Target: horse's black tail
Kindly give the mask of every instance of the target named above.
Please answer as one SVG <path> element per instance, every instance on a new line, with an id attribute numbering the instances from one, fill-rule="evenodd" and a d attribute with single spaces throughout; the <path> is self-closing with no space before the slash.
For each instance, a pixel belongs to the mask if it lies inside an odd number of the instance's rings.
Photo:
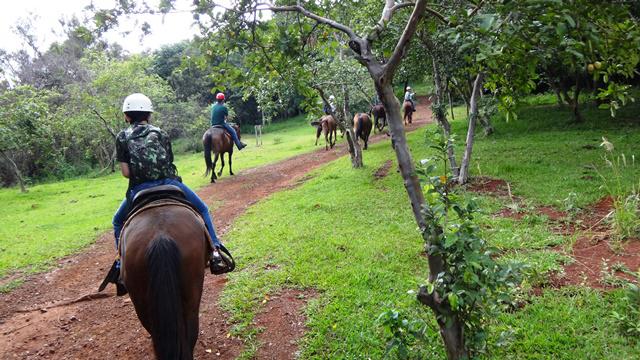
<path id="1" fill-rule="evenodd" d="M 355 135 L 357 139 L 362 133 L 362 128 L 363 124 L 361 123 L 363 122 L 362 118 L 362 114 L 360 112 L 358 115 L 358 119 L 356 127 L 356 133 Z"/>
<path id="2" fill-rule="evenodd" d="M 209 136 L 209 132 L 206 132 L 203 138 L 204 155 L 206 166 L 207 167 L 204 176 L 207 177 L 213 169 L 211 168 L 213 167 L 211 158 L 212 144 L 211 136 Z"/>
<path id="3" fill-rule="evenodd" d="M 145 254 L 149 275 L 149 291 L 148 295 L 150 304 L 151 331 L 154 348 L 157 359 L 168 360 L 191 358 L 188 354 L 192 351 L 187 342 L 181 292 L 181 255 L 176 243 L 170 238 L 166 236 L 159 236 L 152 241 Z"/>

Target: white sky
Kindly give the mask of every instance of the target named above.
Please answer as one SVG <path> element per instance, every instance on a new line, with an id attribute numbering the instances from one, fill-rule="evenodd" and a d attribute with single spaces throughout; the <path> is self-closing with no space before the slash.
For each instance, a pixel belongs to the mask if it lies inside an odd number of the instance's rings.
<path id="1" fill-rule="evenodd" d="M 62 17 L 69 19 L 74 14 L 82 20 L 84 8 L 91 3 L 91 0 L 3 0 L 0 15 L 0 48 L 10 52 L 28 47 L 16 33 L 13 28 L 19 19 L 36 16 L 36 20 L 32 21 L 40 50 L 44 52 L 52 42 L 63 39 L 61 26 L 58 21 Z M 190 12 L 192 0 L 176 0 L 176 8 L 183 11 L 164 16 L 160 15 L 138 15 L 127 19 L 119 18 L 120 28 L 109 32 L 105 38 L 110 42 L 117 42 L 126 50 L 131 53 L 136 53 L 151 49 L 157 49 L 163 45 L 178 42 L 185 39 L 190 39 L 195 34 L 199 32 L 197 26 L 193 25 L 193 18 Z M 141 43 L 141 31 L 133 31 L 125 37 L 120 33 L 124 30 L 136 30 L 136 20 L 138 24 L 137 28 L 146 21 L 151 25 L 151 34 L 145 36 Z M 115 0 L 92 0 L 97 8 L 109 8 L 113 6 Z M 158 3 L 158 0 L 151 0 L 147 2 L 152 6 Z"/>

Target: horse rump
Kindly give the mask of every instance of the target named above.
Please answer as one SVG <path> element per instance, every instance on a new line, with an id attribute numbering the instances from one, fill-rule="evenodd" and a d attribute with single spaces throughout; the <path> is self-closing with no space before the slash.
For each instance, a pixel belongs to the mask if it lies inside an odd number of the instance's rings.
<path id="1" fill-rule="evenodd" d="M 152 240 L 145 254 L 149 275 L 149 283 L 148 292 L 151 334 L 157 359 L 165 360 L 184 359 L 192 359 L 192 349 L 189 348 L 183 321 L 184 317 L 183 301 L 181 293 L 181 256 L 180 251 L 175 241 L 167 236 L 161 235 Z"/>

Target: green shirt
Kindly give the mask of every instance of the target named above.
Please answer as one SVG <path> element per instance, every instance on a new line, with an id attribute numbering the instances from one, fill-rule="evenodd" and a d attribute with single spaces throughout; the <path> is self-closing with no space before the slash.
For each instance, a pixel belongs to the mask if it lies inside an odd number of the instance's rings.
<path id="1" fill-rule="evenodd" d="M 225 119 L 228 115 L 228 110 L 226 106 L 221 103 L 217 103 L 212 107 L 211 114 L 211 126 L 219 125 L 223 125 L 225 123 Z"/>

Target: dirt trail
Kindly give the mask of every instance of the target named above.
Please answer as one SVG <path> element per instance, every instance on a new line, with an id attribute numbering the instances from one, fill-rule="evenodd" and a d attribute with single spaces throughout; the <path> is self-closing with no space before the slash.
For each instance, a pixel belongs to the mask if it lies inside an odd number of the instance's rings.
<path id="1" fill-rule="evenodd" d="M 154 359 L 149 336 L 139 323 L 129 297 L 116 297 L 113 285 L 106 290 L 110 296 L 65 304 L 70 301 L 94 292 L 114 258 L 112 233 L 108 232 L 99 237 L 94 244 L 78 254 L 61 260 L 55 270 L 29 278 L 22 286 L 7 294 L 0 294 L 0 355 L 4 359 L 102 359 L 109 358 L 130 359 Z M 248 207 L 272 193 L 293 187 L 303 182 L 308 172 L 324 164 L 347 154 L 346 144 L 342 143 L 330 151 L 321 150 L 297 156 L 277 163 L 243 171 L 233 177 L 225 177 L 215 184 L 204 187 L 198 193 L 211 207 L 216 227 L 222 237 L 237 216 L 241 215 Z M 229 329 L 224 312 L 217 306 L 217 299 L 226 281 L 226 277 L 206 274 L 201 309 L 200 325 L 201 331 L 195 351 L 196 358 L 234 359 L 243 349 L 241 341 L 228 336 Z M 406 130 L 413 130 L 431 121 L 431 115 L 427 100 L 423 98 L 418 107 L 414 122 Z M 383 140 L 389 141 L 387 136 L 379 134 L 371 138 L 372 143 Z M 309 128 L 309 144 L 313 144 L 314 130 Z M 296 339 L 283 339 L 286 345 L 295 344 Z M 269 331 L 288 331 L 266 325 Z M 279 348 L 271 340 L 270 347 Z M 282 322 L 279 326 L 288 326 L 286 322 Z"/>

